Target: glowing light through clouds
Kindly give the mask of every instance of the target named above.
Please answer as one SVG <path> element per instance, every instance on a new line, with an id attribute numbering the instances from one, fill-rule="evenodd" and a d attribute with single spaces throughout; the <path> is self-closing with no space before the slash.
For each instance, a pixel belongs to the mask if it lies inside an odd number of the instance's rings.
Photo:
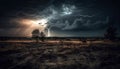
<path id="1" fill-rule="evenodd" d="M 32 20 L 28 19 L 23 19 L 18 22 L 26 25 L 28 26 L 27 32 L 28 30 L 30 33 L 30 29 L 32 31 L 34 29 L 39 29 L 39 30 L 44 32 L 46 28 L 48 30 L 47 35 L 49 37 L 52 35 L 50 34 L 51 32 L 50 33 L 51 27 L 56 26 L 58 26 L 53 23 L 50 22 L 53 20 L 58 19 L 63 17 L 67 15 L 71 15 L 76 7 L 73 5 L 66 5 L 64 4 L 60 7 L 62 8 L 58 10 L 57 7 L 51 6 L 45 9 L 41 12 L 40 11 L 40 15 L 36 15 L 37 18 Z M 52 13 L 49 13 L 50 12 Z"/>
<path id="2" fill-rule="evenodd" d="M 63 15 L 69 15 L 73 13 L 76 7 L 73 5 L 74 6 L 68 5 L 67 6 L 65 5 L 61 6 L 63 7 Z"/>

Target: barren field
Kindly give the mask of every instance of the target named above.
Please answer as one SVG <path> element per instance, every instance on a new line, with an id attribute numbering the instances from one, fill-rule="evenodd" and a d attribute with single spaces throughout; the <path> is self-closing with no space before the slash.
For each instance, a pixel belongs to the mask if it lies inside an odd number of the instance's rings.
<path id="1" fill-rule="evenodd" d="M 37 43 L 31 40 L 27 41 L 13 40 L 14 41 L 11 40 L 7 41 L 0 41 L 0 69 L 120 69 L 120 44 L 118 40 L 118 42 L 102 41 L 88 41 L 84 42 L 79 40 L 66 41 L 52 40 Z"/>

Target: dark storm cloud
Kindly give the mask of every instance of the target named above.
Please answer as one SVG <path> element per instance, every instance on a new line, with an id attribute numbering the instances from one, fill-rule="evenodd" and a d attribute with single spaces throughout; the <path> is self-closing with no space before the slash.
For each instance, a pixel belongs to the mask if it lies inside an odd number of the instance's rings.
<path id="1" fill-rule="evenodd" d="M 91 33 L 98 31 L 104 31 L 107 27 L 110 24 L 114 24 L 119 29 L 120 24 L 119 17 L 120 13 L 119 5 L 117 1 L 117 0 L 80 0 L 19 0 L 21 1 L 15 0 L 1 0 L 0 3 L 0 10 L 1 8 L 0 15 L 0 32 L 3 32 L 4 34 L 0 34 L 1 35 L 6 35 L 11 33 L 13 31 L 15 34 L 14 30 L 17 29 L 17 33 L 21 31 L 22 29 L 22 28 L 26 27 L 26 26 L 12 20 L 17 19 L 31 19 L 47 18 L 50 20 L 49 24 L 53 26 L 52 29 L 53 31 L 57 33 L 61 33 L 66 32 L 66 36 L 70 31 L 71 33 L 71 36 L 77 35 L 71 32 L 76 32 L 83 31 L 84 31 L 84 33 L 91 31 Z M 73 9 L 70 7 L 75 7 L 75 9 Z M 7 32 L 7 31 L 11 31 L 11 32 Z M 72 11 L 70 10 L 72 9 Z M 98 35 L 97 33 L 96 35 Z M 69 14 L 71 15 L 68 15 Z M 4 32 L 5 30 L 5 33 Z M 57 32 L 58 31 L 60 32 Z"/>
<path id="2" fill-rule="evenodd" d="M 93 30 L 91 31 L 98 30 L 102 30 L 106 28 L 107 27 L 109 18 L 107 17 L 102 20 L 97 19 L 95 22 L 94 20 L 90 18 L 91 19 L 82 18 L 84 17 L 81 17 L 73 19 L 73 21 L 66 20 L 62 21 L 58 20 L 54 23 L 54 27 L 59 27 L 60 29 L 66 31 L 64 30 L 71 31 L 88 31 Z"/>

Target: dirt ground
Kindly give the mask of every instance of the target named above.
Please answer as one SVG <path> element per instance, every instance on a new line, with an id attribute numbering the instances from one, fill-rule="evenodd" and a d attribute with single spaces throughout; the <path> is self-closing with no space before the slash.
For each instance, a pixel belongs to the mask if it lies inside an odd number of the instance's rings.
<path id="1" fill-rule="evenodd" d="M 41 42 L 37 43 L 33 41 L 12 41 L 0 42 L 0 69 L 120 69 L 120 43 L 118 42 L 94 41 L 85 41 L 87 42 L 79 41 L 51 41 L 53 40 L 49 41 Z"/>

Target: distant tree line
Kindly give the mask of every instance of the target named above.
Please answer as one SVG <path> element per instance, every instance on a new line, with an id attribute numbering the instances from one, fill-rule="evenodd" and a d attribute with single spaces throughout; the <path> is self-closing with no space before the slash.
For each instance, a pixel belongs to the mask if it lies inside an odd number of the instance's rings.
<path id="1" fill-rule="evenodd" d="M 112 25 L 108 26 L 108 28 L 106 30 L 104 35 L 105 39 L 107 39 L 111 41 L 115 41 L 116 39 L 117 32 L 117 28 L 116 28 Z M 32 31 L 32 38 L 36 40 L 36 42 L 39 42 L 40 39 L 43 43 L 45 41 L 45 37 L 46 37 L 45 33 L 43 31 L 39 31 L 39 29 L 36 29 Z"/>

